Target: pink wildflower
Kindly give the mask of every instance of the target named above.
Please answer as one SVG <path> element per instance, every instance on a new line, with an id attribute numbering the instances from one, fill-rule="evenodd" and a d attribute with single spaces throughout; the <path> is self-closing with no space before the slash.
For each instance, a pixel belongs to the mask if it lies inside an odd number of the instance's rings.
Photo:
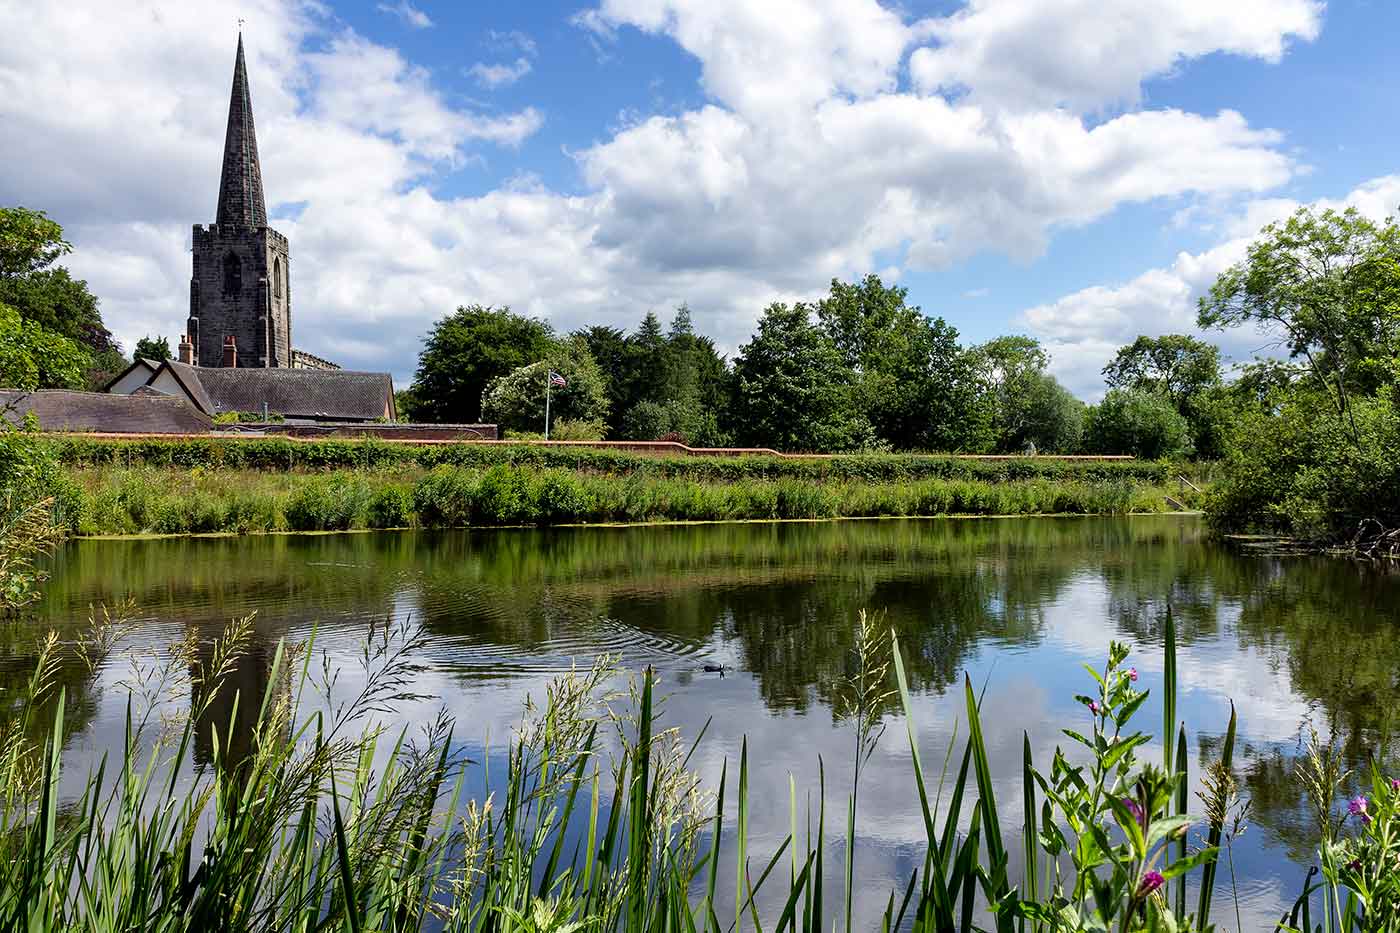
<path id="1" fill-rule="evenodd" d="M 1145 897 L 1160 888 L 1164 883 L 1164 878 L 1158 871 L 1148 871 L 1142 877 L 1137 893 L 1137 897 Z"/>
<path id="2" fill-rule="evenodd" d="M 1137 681 L 1139 676 L 1137 671 L 1135 667 L 1129 669 L 1128 674 L 1130 681 L 1135 682 Z"/>
<path id="3" fill-rule="evenodd" d="M 1351 816 L 1359 816 L 1364 823 L 1368 823 L 1372 820 L 1367 811 L 1368 805 L 1367 797 L 1359 795 L 1348 802 L 1348 811 Z"/>

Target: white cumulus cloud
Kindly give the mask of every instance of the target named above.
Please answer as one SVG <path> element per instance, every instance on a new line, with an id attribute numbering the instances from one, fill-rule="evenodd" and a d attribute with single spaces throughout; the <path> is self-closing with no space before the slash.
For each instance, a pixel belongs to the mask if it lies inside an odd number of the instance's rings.
<path id="1" fill-rule="evenodd" d="M 976 99 L 1015 109 L 1065 107 L 1081 113 L 1120 103 L 1137 103 L 1143 80 L 1168 73 L 1185 61 L 1218 51 L 1277 62 L 1291 40 L 1311 40 L 1320 33 L 1324 4 L 1319 0 L 1137 0 L 1112 4 L 1096 0 L 972 0 L 966 7 L 947 17 L 924 22 L 921 28 L 938 43 L 913 52 L 909 69 L 919 87 L 927 91 L 966 92 Z"/>

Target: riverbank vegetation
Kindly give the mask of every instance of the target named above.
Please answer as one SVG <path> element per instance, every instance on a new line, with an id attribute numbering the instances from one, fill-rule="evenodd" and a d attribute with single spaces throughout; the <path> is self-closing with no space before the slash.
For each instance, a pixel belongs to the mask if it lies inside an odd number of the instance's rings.
<path id="1" fill-rule="evenodd" d="M 1249 368 L 1238 382 L 1242 403 L 1230 422 L 1221 474 L 1208 511 L 1222 529 L 1271 531 L 1315 541 L 1336 542 L 1377 537 L 1400 526 L 1400 227 L 1393 218 L 1379 225 L 1353 211 L 1327 212 L 1301 211 L 1284 223 L 1268 226 L 1249 248 L 1246 259 L 1223 274 L 1199 307 L 1201 325 L 1224 328 L 1255 327 L 1283 335 L 1287 361 L 1264 361 Z"/>
<path id="2" fill-rule="evenodd" d="M 444 465 L 430 469 L 344 471 L 310 474 L 144 468 L 67 471 L 54 499 L 55 517 L 73 534 L 102 534 L 312 531 L 410 527 L 462 527 L 627 522 L 800 519 L 856 517 L 966 515 L 1105 514 L 1169 510 L 1163 489 L 1130 481 L 1038 478 L 1003 481 L 929 478 L 896 482 L 838 480 L 742 478 L 729 482 L 663 476 L 597 474 L 558 468 L 500 464 L 485 469 Z"/>
<path id="3" fill-rule="evenodd" d="M 202 439 L 121 442 L 80 437 L 48 438 L 27 429 L 0 434 L 0 451 L 35 474 L 33 479 L 4 483 L 4 492 L 22 505 L 42 500 L 57 525 L 69 534 L 214 533 L 673 521 L 709 521 L 956 515 L 1114 514 L 1166 511 L 1199 501 L 1199 494 L 1182 484 L 1168 502 L 1167 465 L 1157 462 L 1035 459 L 990 460 L 884 455 L 845 458 L 719 457 L 660 457 L 584 449 L 510 445 L 399 445 L 376 442 Z"/>

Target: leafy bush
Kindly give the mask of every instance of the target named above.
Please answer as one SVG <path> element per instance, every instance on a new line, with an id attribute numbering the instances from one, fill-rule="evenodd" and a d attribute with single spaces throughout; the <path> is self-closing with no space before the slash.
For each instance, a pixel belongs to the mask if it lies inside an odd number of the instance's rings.
<path id="1" fill-rule="evenodd" d="M 526 473 L 516 468 L 499 464 L 485 472 L 477 483 L 471 511 L 473 524 L 500 525 L 532 524 L 539 514 Z"/>
<path id="2" fill-rule="evenodd" d="M 359 478 L 337 476 L 317 479 L 301 484 L 288 501 L 284 509 L 288 528 L 299 531 L 346 530 L 365 526 L 368 518 L 371 493 L 368 484 Z"/>
<path id="3" fill-rule="evenodd" d="M 412 522 L 415 503 L 413 493 L 409 488 L 399 484 L 391 484 L 378 489 L 371 495 L 367 510 L 367 527 L 380 529 L 408 527 Z"/>
<path id="4" fill-rule="evenodd" d="M 1326 411 L 1326 403 L 1313 391 L 1299 388 L 1284 400 L 1277 411 L 1257 410 L 1243 414 L 1233 428 L 1219 478 L 1210 492 L 1207 509 L 1210 520 L 1222 530 L 1251 530 L 1271 531 L 1319 541 L 1346 539 L 1357 533 L 1363 522 L 1373 521 L 1386 528 L 1400 527 L 1400 413 L 1389 399 L 1376 397 L 1353 399 L 1351 413 L 1360 443 L 1351 439 L 1349 424 Z"/>
<path id="5" fill-rule="evenodd" d="M 1179 458 L 1188 455 L 1191 449 L 1191 433 L 1189 424 L 1165 396 L 1146 391 L 1113 389 L 1109 391 L 1101 403 L 1089 409 L 1084 432 L 1085 450 L 1106 454 L 1127 454 L 1147 460 Z"/>
<path id="6" fill-rule="evenodd" d="M 470 472 L 457 467 L 443 465 L 434 469 L 420 480 L 414 488 L 413 497 L 414 506 L 421 524 L 431 527 L 462 527 L 470 524 L 472 505 L 475 495 L 476 479 Z"/>
<path id="7" fill-rule="evenodd" d="M 579 522 L 587 519 L 591 511 L 590 500 L 579 478 L 571 472 L 559 470 L 547 470 L 538 476 L 530 493 L 535 505 L 536 516 L 539 523 L 544 525 Z"/>

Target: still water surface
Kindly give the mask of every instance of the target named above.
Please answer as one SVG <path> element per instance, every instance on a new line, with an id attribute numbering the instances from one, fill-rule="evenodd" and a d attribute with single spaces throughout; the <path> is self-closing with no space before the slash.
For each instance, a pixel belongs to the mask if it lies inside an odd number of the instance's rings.
<path id="1" fill-rule="evenodd" d="M 753 849 L 770 853 L 787 831 L 788 774 L 797 776 L 799 795 L 814 790 L 817 757 L 825 761 L 835 820 L 850 776 L 851 727 L 832 712 L 840 681 L 850 671 L 857 611 L 878 610 L 901 637 L 915 700 L 924 759 L 937 767 L 962 709 L 962 675 L 988 686 L 982 714 L 1003 814 L 1020 814 L 1022 734 L 1028 733 L 1038 762 L 1048 763 L 1062 726 L 1087 729 L 1087 716 L 1072 698 L 1090 684 L 1080 662 L 1101 665 L 1110 638 L 1130 642 L 1145 686 L 1160 684 L 1162 623 L 1170 605 L 1180 630 L 1181 706 L 1192 740 L 1194 777 L 1217 755 L 1232 699 L 1240 715 L 1239 775 L 1254 801 L 1254 820 L 1234 851 L 1241 913 L 1247 930 L 1273 923 L 1299 887 L 1312 843 L 1299 791 L 1286 774 L 1309 726 L 1337 737 L 1355 757 L 1377 747 L 1390 754 L 1400 697 L 1400 576 L 1343 561 L 1246 556 L 1210 541 L 1198 519 L 1178 517 L 872 521 L 149 540 L 76 540 L 60 553 L 41 615 L 60 629 L 80 624 L 90 604 L 134 598 L 144 620 L 126 642 L 130 650 L 160 650 L 189 633 L 212 640 L 230 618 L 256 611 L 256 646 L 234 675 L 244 691 L 260 693 L 278 639 L 302 639 L 317 625 L 319 642 L 352 678 L 360 642 L 372 620 L 398 619 L 426 635 L 415 688 L 436 698 L 396 713 L 407 723 L 446 706 L 467 752 L 508 735 L 527 692 L 539 697 L 550 676 L 607 651 L 631 669 L 654 666 L 668 695 L 666 719 L 691 737 L 711 721 L 696 764 L 712 780 L 746 735 L 750 746 Z M 901 719 L 894 716 L 861 786 L 858 911 L 872 919 L 922 857 L 922 831 Z M 67 684 L 81 728 L 69 748 L 79 762 L 119 743 L 128 671 L 110 668 Z M 1223 928 L 1236 926 L 1229 888 L 1215 902 Z M 1145 729 L 1158 732 L 1160 707 L 1149 702 L 1141 714 Z M 703 671 L 706 663 L 730 667 L 726 677 Z M 1159 745 L 1142 756 L 1160 761 Z"/>

